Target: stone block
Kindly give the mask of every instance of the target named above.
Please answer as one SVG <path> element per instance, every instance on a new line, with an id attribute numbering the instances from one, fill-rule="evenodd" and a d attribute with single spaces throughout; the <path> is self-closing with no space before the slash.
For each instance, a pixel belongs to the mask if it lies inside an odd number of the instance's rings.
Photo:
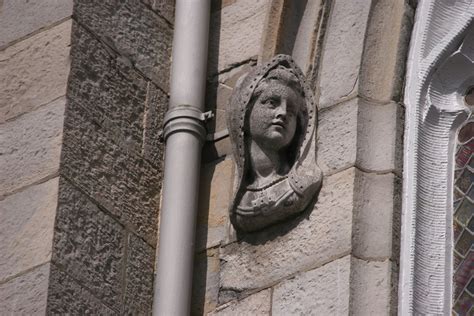
<path id="1" fill-rule="evenodd" d="M 233 167 L 233 161 L 230 159 L 226 159 L 216 163 L 204 164 L 201 170 L 199 201 L 199 209 L 197 221 L 196 246 L 197 251 L 207 248 L 218 246 L 225 237 L 227 231 L 228 217 L 228 212 L 230 201 L 232 195 Z"/>
<path id="2" fill-rule="evenodd" d="M 317 146 L 317 161 L 319 166 L 326 175 L 354 165 L 356 161 L 357 151 L 357 132 L 358 112 L 359 102 L 357 98 L 351 100 L 319 112 L 317 136 L 318 141 Z"/>
<path id="3" fill-rule="evenodd" d="M 344 257 L 328 263 L 323 266 L 313 270 L 296 275 L 294 278 L 284 281 L 275 286 L 272 301 L 272 315 L 349 315 L 350 291 L 350 280 L 351 262 L 350 255 Z"/>
<path id="4" fill-rule="evenodd" d="M 217 249 L 210 249 L 206 251 L 198 254 L 196 254 L 194 262 L 193 283 L 191 309 L 191 315 L 205 315 L 209 312 L 215 309 L 218 303 L 219 285 L 219 257 Z"/>
<path id="5" fill-rule="evenodd" d="M 161 167 L 163 162 L 164 144 L 160 139 L 160 133 L 163 127 L 163 118 L 168 106 L 168 96 L 161 90 L 157 88 L 154 84 L 149 82 L 148 85 L 148 93 L 144 115 L 143 154 L 145 158 L 157 167 Z"/>
<path id="6" fill-rule="evenodd" d="M 4 0 L 0 5 L 0 48 L 14 41 L 16 41 L 32 33 L 64 19 L 72 14 L 73 0 Z"/>
<path id="7" fill-rule="evenodd" d="M 123 1 L 115 0 L 105 1 L 78 1 L 74 7 L 74 15 L 79 23 L 89 29 L 105 43 L 119 53 L 122 59 L 139 70 L 164 90 L 168 91 L 169 80 L 170 56 L 172 41 L 172 28 L 163 18 L 151 10 L 142 2 L 138 0 Z"/>
<path id="8" fill-rule="evenodd" d="M 0 282 L 31 268 L 42 264 L 49 261 L 51 257 L 52 244 L 58 194 L 58 178 L 54 178 L 44 183 L 38 184 L 30 187 L 25 190 L 9 196 L 0 202 L 0 254 Z"/>
<path id="9" fill-rule="evenodd" d="M 0 123 L 24 113 L 29 112 L 58 98 L 65 95 L 66 91 L 67 78 L 69 73 L 69 51 L 71 28 L 71 21 L 68 20 L 52 28 L 39 33 L 0 51 L 0 90 L 2 94 L 0 101 Z M 2 13 L 0 17 L 0 32 L 5 31 L 1 26 L 4 22 Z M 33 1 L 37 7 L 40 2 L 59 2 L 57 1 Z M 5 2 L 10 6 L 15 0 Z M 19 4 L 26 1 L 20 0 Z M 68 0 L 64 3 L 71 2 Z"/>
<path id="10" fill-rule="evenodd" d="M 353 257 L 351 265 L 351 297 L 350 310 L 352 315 L 391 315 L 390 307 L 391 301 L 391 262 L 388 260 L 381 262 L 376 261 L 370 262 L 358 259 Z"/>
<path id="11" fill-rule="evenodd" d="M 128 258 L 126 267 L 125 284 L 124 313 L 128 315 L 152 315 L 153 291 L 155 250 L 143 240 L 133 234 L 128 234 Z"/>
<path id="12" fill-rule="evenodd" d="M 143 0 L 143 2 L 149 5 L 152 9 L 163 17 L 170 23 L 174 23 L 174 18 L 175 0 Z"/>
<path id="13" fill-rule="evenodd" d="M 391 100 L 399 101 L 401 97 L 406 59 L 412 26 L 413 10 L 406 1 L 400 0 L 380 0 L 374 2 L 368 24 L 362 61 L 359 90 L 360 94 L 366 97 L 382 102 L 387 102 Z"/>
<path id="14" fill-rule="evenodd" d="M 48 303 L 46 313 L 48 315 L 92 315 L 114 315 L 118 314 L 116 310 L 111 309 L 105 305 L 86 289 L 69 276 L 54 265 L 51 265 L 48 293 Z"/>
<path id="15" fill-rule="evenodd" d="M 202 156 L 202 163 L 209 163 L 232 154 L 232 147 L 229 136 L 214 142 L 206 142 L 203 147 Z"/>
<path id="16" fill-rule="evenodd" d="M 120 144 L 115 143 L 109 130 L 97 124 L 78 107 L 69 106 L 66 113 L 62 159 L 62 167 L 61 172 L 89 196 L 110 212 L 118 221 L 144 239 L 151 245 L 156 245 L 156 236 L 158 212 L 161 184 L 161 169 L 152 166 L 149 162 Z"/>
<path id="17" fill-rule="evenodd" d="M 392 243 L 394 230 L 393 223 L 395 214 L 394 207 L 394 193 L 395 177 L 392 173 L 386 174 L 375 174 L 358 171 L 356 179 L 356 190 L 354 202 L 355 206 L 354 214 L 353 241 L 353 254 L 360 258 L 372 258 L 383 259 L 390 258 L 393 253 L 393 245 Z"/>
<path id="18" fill-rule="evenodd" d="M 36 182 L 51 176 L 57 173 L 59 169 L 63 127 L 65 99 L 62 98 L 38 109 L 15 120 L 0 124 L 0 196 L 11 193 L 25 186 Z"/>
<path id="19" fill-rule="evenodd" d="M 351 168 L 324 179 L 321 191 L 315 207 L 291 221 L 272 227 L 259 233 L 249 234 L 240 237 L 240 241 L 221 248 L 221 291 L 233 291 L 237 296 L 248 290 L 263 288 L 300 271 L 313 269 L 342 256 L 349 253 L 351 249 L 353 198 L 355 170 Z"/>
<path id="20" fill-rule="evenodd" d="M 97 40 L 76 22 L 73 27 L 72 39 L 73 38 L 71 73 L 67 91 L 69 107 L 80 107 L 87 113 L 92 120 L 106 129 L 115 142 L 125 146 L 128 150 L 140 153 L 142 148 L 144 129 L 144 114 L 146 106 L 148 84 L 144 77 L 126 63 L 119 57 L 110 52 L 107 46 Z M 156 92 L 150 92 L 150 97 L 155 97 Z M 151 123 L 152 117 L 147 120 Z M 159 101 L 153 98 L 153 102 Z"/>
<path id="21" fill-rule="evenodd" d="M 211 25 L 218 26 L 210 28 L 209 47 L 209 51 L 208 74 L 214 74 L 230 68 L 250 59 L 258 56 L 260 48 L 264 26 L 265 19 L 269 4 L 269 0 L 239 0 L 222 7 L 211 14 Z"/>
<path id="22" fill-rule="evenodd" d="M 271 290 L 267 289 L 251 295 L 239 301 L 229 303 L 220 307 L 215 311 L 208 315 L 223 316 L 229 316 L 236 315 L 234 316 L 245 315 L 271 315 Z"/>
<path id="23" fill-rule="evenodd" d="M 327 27 L 327 31 L 325 41 L 323 45 L 322 58 L 320 72 L 320 108 L 324 108 L 357 95 L 359 83 L 359 75 L 361 66 L 367 23 L 372 1 L 364 0 L 341 0 L 334 2 L 330 15 Z"/>
<path id="24" fill-rule="evenodd" d="M 101 210 L 86 196 L 63 178 L 61 178 L 55 229 L 52 261 L 62 267 L 73 279 L 77 280 L 96 297 L 115 309 L 119 310 L 122 303 L 122 275 L 125 262 L 124 254 L 126 241 L 123 227 L 112 218 Z"/>
<path id="25" fill-rule="evenodd" d="M 18 276 L 5 283 L 0 284 L 0 314 L 5 315 L 44 315 L 46 310 L 47 301 L 49 273 L 50 269 L 50 264 L 44 264 L 24 274 Z"/>
<path id="26" fill-rule="evenodd" d="M 395 171 L 400 172 L 401 168 L 402 158 L 400 154 L 403 150 L 402 145 L 402 134 L 403 124 L 401 115 L 403 110 L 398 104 L 392 103 L 381 105 L 376 104 L 360 99 L 359 104 L 359 111 L 357 129 L 357 166 L 365 170 L 384 172 Z"/>

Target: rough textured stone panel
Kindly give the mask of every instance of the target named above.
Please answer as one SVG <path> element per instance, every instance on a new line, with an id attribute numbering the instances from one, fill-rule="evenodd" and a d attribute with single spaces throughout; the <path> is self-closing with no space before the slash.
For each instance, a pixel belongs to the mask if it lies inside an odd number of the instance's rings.
<path id="1" fill-rule="evenodd" d="M 240 301 L 230 303 L 226 305 L 214 312 L 210 313 L 210 315 L 223 316 L 229 316 L 236 315 L 234 316 L 245 315 L 270 315 L 271 305 L 271 290 L 263 290 L 244 299 Z"/>
<path id="2" fill-rule="evenodd" d="M 73 27 L 72 39 L 73 45 L 71 53 L 72 62 L 71 67 L 71 74 L 67 92 L 70 107 L 81 107 L 97 122 L 104 126 L 117 136 L 116 142 L 122 142 L 131 147 L 135 145 L 134 149 L 138 151 L 143 137 L 143 120 L 147 90 L 147 82 L 140 74 L 124 63 L 118 56 L 111 54 L 105 45 L 97 40 L 81 26 L 75 23 Z"/>
<path id="3" fill-rule="evenodd" d="M 42 28 L 46 27 L 71 15 L 72 13 L 73 0 L 3 0 L 0 4 L 0 47 L 8 44 Z"/>
<path id="4" fill-rule="evenodd" d="M 320 102 L 320 108 L 326 107 L 357 94 L 358 90 L 360 69 L 367 23 L 372 0 L 341 0 L 334 2 L 327 27 L 326 39 L 323 47 L 321 68 L 320 73 L 320 85 L 321 89 Z"/>
<path id="5" fill-rule="evenodd" d="M 172 29 L 167 22 L 139 0 L 122 1 L 116 0 L 109 0 L 105 1 L 78 1 L 74 7 L 74 15 L 79 23 L 85 26 L 93 32 L 103 41 L 115 50 L 119 52 L 123 60 L 133 65 L 151 79 L 164 90 L 168 89 L 171 44 L 172 40 Z"/>
<path id="6" fill-rule="evenodd" d="M 402 121 L 401 113 L 402 109 L 399 105 L 392 103 L 381 105 L 374 104 L 360 99 L 359 104 L 359 112 L 357 128 L 358 132 L 357 143 L 357 165 L 365 170 L 376 171 L 392 171 L 396 170 L 400 171 L 402 158 L 400 154 L 403 150 L 402 145 L 402 134 L 400 133 Z"/>
<path id="7" fill-rule="evenodd" d="M 358 105 L 358 99 L 354 99 L 330 108 L 319 113 L 317 134 L 318 138 L 317 151 L 317 158 L 318 164 L 324 173 L 331 173 L 354 165 L 356 161 L 357 149 L 357 127 Z"/>
<path id="8" fill-rule="evenodd" d="M 306 272 L 301 273 L 294 278 L 279 284 L 274 288 L 272 304 L 272 315 L 348 315 L 349 311 L 350 281 L 350 268 L 351 262 L 350 255 L 333 261 L 319 268 Z M 376 315 L 384 315 L 382 314 L 373 314 Z"/>
<path id="9" fill-rule="evenodd" d="M 50 264 L 46 264 L 32 270 L 25 274 L 18 276 L 4 284 L 0 284 L 0 314 L 5 315 L 44 315 L 46 310 L 48 285 Z"/>
<path id="10" fill-rule="evenodd" d="M 195 259 L 193 277 L 193 287 L 192 292 L 191 313 L 193 315 L 205 315 L 209 312 L 215 309 L 218 303 L 219 283 L 219 257 L 217 249 L 210 249 L 205 252 L 196 255 Z"/>
<path id="11" fill-rule="evenodd" d="M 65 100 L 61 99 L 46 106 L 42 107 L 15 120 L 1 124 L 0 129 L 0 195 L 9 193 L 29 184 L 33 183 L 56 173 L 59 168 L 59 164 L 61 148 L 63 124 L 64 108 Z"/>
<path id="12" fill-rule="evenodd" d="M 147 4 L 156 12 L 162 16 L 168 21 L 172 24 L 174 22 L 174 18 L 175 0 L 143 0 L 143 2 Z"/>
<path id="13" fill-rule="evenodd" d="M 354 202 L 355 206 L 353 234 L 353 251 L 354 255 L 364 258 L 387 258 L 391 257 L 393 249 L 392 241 L 393 237 L 394 195 L 394 189 L 395 181 L 393 173 L 377 175 L 361 172 L 357 172 L 356 187 L 356 192 Z"/>
<path id="14" fill-rule="evenodd" d="M 130 315 L 151 315 L 152 309 L 154 272 L 155 250 L 144 241 L 133 234 L 128 235 L 128 260 L 126 270 L 126 281 L 124 307 L 125 314 Z"/>
<path id="15" fill-rule="evenodd" d="M 233 291 L 237 293 L 250 289 L 261 288 L 303 270 L 314 268 L 348 253 L 351 249 L 353 197 L 355 170 L 349 169 L 324 179 L 318 202 L 310 214 L 306 213 L 294 220 L 268 229 L 262 232 L 244 236 L 240 242 L 231 244 L 221 249 L 221 286 L 223 291 Z"/>
<path id="16" fill-rule="evenodd" d="M 52 261 L 65 268 L 64 269 L 70 276 L 77 280 L 99 299 L 111 306 L 118 309 L 121 305 L 122 287 L 121 281 L 124 258 L 125 237 L 123 227 L 108 215 L 103 212 L 82 193 L 75 188 L 66 180 L 61 178 L 60 182 L 59 203 L 56 220 Z"/>
<path id="17" fill-rule="evenodd" d="M 360 93 L 369 98 L 385 102 L 392 100 L 398 101 L 401 95 L 404 72 L 406 61 L 407 47 L 409 42 L 412 26 L 413 10 L 406 1 L 380 0 L 374 2 L 367 28 L 364 51 L 360 76 Z"/>
<path id="18" fill-rule="evenodd" d="M 215 27 L 210 29 L 209 46 L 209 53 L 208 74 L 214 74 L 231 66 L 242 62 L 258 55 L 262 38 L 265 19 L 269 3 L 269 0 L 239 0 L 216 11 L 211 16 L 211 25 L 219 25 L 219 28 Z"/>
<path id="19" fill-rule="evenodd" d="M 0 101 L 0 122 L 10 119 L 18 115 L 32 110 L 64 95 L 66 91 L 67 78 L 69 71 L 69 50 L 71 27 L 71 21 L 69 20 L 9 47 L 0 51 L 0 90 L 2 94 Z M 0 16 L 0 26 L 3 21 L 3 16 Z M 0 27 L 0 33 L 4 30 Z"/>
<path id="20" fill-rule="evenodd" d="M 55 265 L 51 265 L 48 293 L 47 315 L 62 315 L 66 314 L 79 315 L 115 315 L 118 313 L 106 306 L 86 289 L 75 281 L 65 273 L 59 269 Z"/>
<path id="21" fill-rule="evenodd" d="M 41 184 L 35 185 L 13 195 L 9 196 L 0 202 L 0 281 L 46 262 L 50 260 L 52 248 L 53 232 L 56 212 L 58 193 L 58 177 Z"/>
<path id="22" fill-rule="evenodd" d="M 351 282 L 351 315 L 390 315 L 391 283 L 391 264 L 389 260 L 381 262 L 369 262 L 352 257 Z"/>
<path id="23" fill-rule="evenodd" d="M 164 92 L 156 87 L 153 83 L 148 83 L 148 92 L 144 116 L 145 116 L 144 128 L 143 153 L 144 157 L 150 161 L 154 166 L 162 166 L 162 158 L 164 151 L 164 144 L 160 139 L 160 133 L 163 127 L 163 118 L 168 106 L 168 97 Z"/>
<path id="24" fill-rule="evenodd" d="M 232 193 L 233 169 L 233 162 L 230 158 L 214 164 L 208 164 L 203 166 L 201 172 L 201 178 L 199 200 L 199 210 L 197 222 L 197 249 L 210 248 L 219 245 L 224 238 L 227 231 L 229 206 Z"/>
<path id="25" fill-rule="evenodd" d="M 161 172 L 141 157 L 131 152 L 125 147 L 115 143 L 111 137 L 110 131 L 97 124 L 78 108 L 68 107 L 65 123 L 63 157 L 61 172 L 70 179 L 74 179 L 74 183 L 103 207 L 109 211 L 123 224 L 137 233 L 140 237 L 144 238 L 151 244 L 155 245 L 160 191 L 161 185 Z"/>

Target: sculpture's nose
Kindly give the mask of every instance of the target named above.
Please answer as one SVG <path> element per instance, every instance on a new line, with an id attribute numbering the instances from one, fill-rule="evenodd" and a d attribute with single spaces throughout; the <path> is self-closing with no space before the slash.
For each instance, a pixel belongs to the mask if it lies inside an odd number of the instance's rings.
<path id="1" fill-rule="evenodd" d="M 280 103 L 278 107 L 276 109 L 276 117 L 283 120 L 286 118 L 287 114 L 287 102 L 284 98 Z"/>

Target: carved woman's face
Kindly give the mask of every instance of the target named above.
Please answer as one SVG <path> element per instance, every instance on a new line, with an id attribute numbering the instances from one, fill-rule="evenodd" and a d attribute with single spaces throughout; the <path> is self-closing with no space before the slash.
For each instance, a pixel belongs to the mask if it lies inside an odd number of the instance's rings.
<path id="1" fill-rule="evenodd" d="M 295 134 L 297 122 L 297 116 L 303 102 L 302 96 L 293 89 L 278 81 L 270 81 L 256 100 L 250 115 L 249 122 L 249 130 L 251 138 L 261 146 L 278 151 L 289 145 Z"/>

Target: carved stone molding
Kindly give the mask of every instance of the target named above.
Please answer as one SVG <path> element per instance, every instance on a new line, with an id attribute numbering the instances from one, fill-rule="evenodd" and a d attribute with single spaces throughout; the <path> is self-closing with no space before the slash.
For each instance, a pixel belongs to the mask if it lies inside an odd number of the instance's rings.
<path id="1" fill-rule="evenodd" d="M 304 210 L 316 197 L 322 183 L 322 173 L 316 162 L 316 134 L 317 110 L 312 92 L 302 72 L 289 55 L 277 55 L 267 63 L 259 67 L 238 81 L 227 109 L 228 126 L 233 150 L 233 155 L 237 171 L 234 197 L 230 207 L 230 217 L 235 229 L 243 231 L 255 231 L 283 220 Z"/>
<path id="2" fill-rule="evenodd" d="M 399 300 L 399 315 L 421 314 L 426 315 L 451 314 L 452 302 L 452 252 L 453 248 L 452 225 L 453 218 L 452 214 L 453 162 L 456 131 L 462 122 L 468 118 L 469 109 L 464 103 L 464 96 L 468 88 L 474 85 L 474 26 L 472 22 L 474 14 L 474 5 L 471 1 L 439 0 L 425 0 L 418 3 L 407 68 L 407 76 L 404 102 L 406 106 L 406 117 L 404 169 L 404 185 L 401 240 Z"/>

